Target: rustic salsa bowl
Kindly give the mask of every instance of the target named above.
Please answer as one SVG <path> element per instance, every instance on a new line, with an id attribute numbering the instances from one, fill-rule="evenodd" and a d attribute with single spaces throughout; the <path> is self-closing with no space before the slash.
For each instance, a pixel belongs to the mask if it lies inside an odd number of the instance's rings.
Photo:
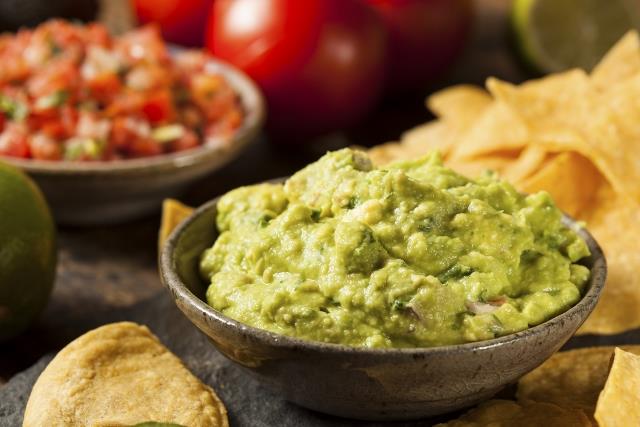
<path id="1" fill-rule="evenodd" d="M 234 320 L 211 308 L 205 301 L 206 284 L 200 277 L 198 267 L 201 252 L 212 245 L 217 236 L 215 222 L 217 198 L 201 207 L 176 228 L 161 251 L 159 266 L 162 280 L 178 307 L 194 325 L 207 335 L 218 350 L 286 399 L 305 407 L 334 415 L 368 420 L 413 419 L 438 415 L 472 405 L 491 397 L 501 389 L 535 368 L 561 348 L 591 313 L 604 286 L 606 275 L 606 261 L 598 244 L 589 233 L 566 216 L 564 222 L 575 230 L 588 244 L 592 255 L 583 262 L 592 272 L 582 299 L 572 308 L 542 324 L 520 332 L 491 340 L 458 345 L 427 348 L 393 349 L 369 349 L 301 340 L 255 328 Z"/>
<path id="2" fill-rule="evenodd" d="M 43 191 L 58 223 L 66 225 L 93 225 L 122 222 L 146 215 L 158 209 L 164 198 L 177 196 L 193 182 L 220 168 L 234 159 L 255 139 L 261 128 L 265 117 L 265 104 L 262 94 L 254 82 L 240 70 L 222 61 L 211 58 L 208 65 L 211 70 L 224 76 L 239 95 L 246 114 L 242 125 L 231 138 L 218 140 L 186 151 L 143 158 L 101 162 L 72 162 L 50 161 L 1 157 L 0 161 L 9 163 L 22 169 L 34 179 Z"/>

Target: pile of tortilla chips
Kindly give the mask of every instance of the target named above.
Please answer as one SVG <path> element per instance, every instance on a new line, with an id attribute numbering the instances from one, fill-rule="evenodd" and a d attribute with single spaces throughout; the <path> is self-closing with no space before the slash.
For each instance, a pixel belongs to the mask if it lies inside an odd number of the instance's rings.
<path id="1" fill-rule="evenodd" d="M 597 426 L 602 427 L 633 426 L 640 425 L 640 350 L 640 346 L 628 346 L 621 348 L 605 347 L 588 348 L 558 353 L 538 368 L 521 379 L 518 384 L 517 401 L 505 400 L 492 400 L 483 403 L 457 419 L 443 425 L 450 427 L 465 427 L 493 425 L 498 427 L 521 426 Z M 613 365 L 611 359 L 614 353 Z"/>
<path id="2" fill-rule="evenodd" d="M 598 306 L 578 333 L 617 333 L 640 325 L 640 41 L 637 32 L 630 32 L 608 53 L 590 75 L 577 69 L 514 85 L 492 78 L 487 81 L 487 90 L 466 85 L 456 86 L 434 94 L 426 102 L 438 119 L 406 132 L 399 143 L 392 143 L 373 148 L 369 154 L 378 165 L 396 160 L 413 158 L 434 149 L 440 150 L 446 163 L 461 173 L 473 176 L 486 169 L 493 169 L 523 192 L 549 191 L 561 209 L 585 223 L 605 251 L 609 268 L 608 281 Z"/>

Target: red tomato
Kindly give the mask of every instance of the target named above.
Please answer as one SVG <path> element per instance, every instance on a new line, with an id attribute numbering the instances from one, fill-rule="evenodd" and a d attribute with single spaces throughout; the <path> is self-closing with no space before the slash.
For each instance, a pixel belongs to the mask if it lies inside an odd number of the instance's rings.
<path id="1" fill-rule="evenodd" d="M 154 22 L 160 24 L 162 35 L 167 41 L 187 46 L 197 47 L 202 46 L 207 15 L 213 0 L 133 0 L 134 9 L 139 22 L 143 24 Z"/>
<path id="2" fill-rule="evenodd" d="M 72 92 L 79 85 L 80 77 L 78 67 L 72 62 L 65 59 L 60 61 L 56 61 L 49 65 L 40 73 L 30 78 L 27 83 L 27 90 L 32 97 L 41 97 L 49 95 L 57 91 L 63 91 Z"/>
<path id="3" fill-rule="evenodd" d="M 181 151 L 193 148 L 199 146 L 199 139 L 197 135 L 194 131 L 189 130 L 185 130 L 183 136 L 174 141 L 170 143 L 171 147 L 171 151 Z"/>
<path id="4" fill-rule="evenodd" d="M 128 60 L 134 63 L 142 62 L 157 63 L 165 63 L 169 58 L 169 52 L 160 32 L 156 25 L 146 25 L 146 26 L 129 31 L 114 41 L 114 50 L 117 55 L 121 55 Z"/>
<path id="5" fill-rule="evenodd" d="M 144 157 L 157 155 L 163 153 L 163 149 L 161 145 L 157 142 L 150 138 L 138 138 L 131 141 L 128 147 L 128 152 L 131 157 Z"/>
<path id="6" fill-rule="evenodd" d="M 61 147 L 54 139 L 47 135 L 39 133 L 35 133 L 30 140 L 30 147 L 31 157 L 35 159 L 46 160 L 60 160 L 62 157 L 62 151 Z"/>
<path id="7" fill-rule="evenodd" d="M 386 33 L 380 19 L 372 9 L 358 0 L 216 0 L 212 9 L 206 36 L 208 49 L 218 56 L 241 68 L 257 81 L 266 95 L 269 109 L 269 127 L 281 134 L 304 136 L 335 130 L 352 124 L 363 117 L 375 104 L 383 85 L 386 42 Z"/>
<path id="8" fill-rule="evenodd" d="M 175 112 L 173 108 L 173 102 L 171 97 L 171 93 L 167 90 L 159 90 L 146 97 L 141 108 L 143 114 L 151 124 L 156 124 L 169 121 L 175 116 Z"/>
<path id="9" fill-rule="evenodd" d="M 472 7 L 471 0 L 365 0 L 377 9 L 384 20 L 389 33 L 389 85 L 396 90 L 420 89 L 447 70 L 463 49 L 470 29 L 472 17 Z"/>
<path id="10" fill-rule="evenodd" d="M 110 135 L 110 144 L 114 146 L 118 149 L 122 149 L 128 145 L 132 140 L 138 137 L 137 133 L 133 131 L 132 126 L 128 123 L 134 119 L 122 117 L 117 117 L 113 119 Z"/>
<path id="11" fill-rule="evenodd" d="M 58 120 L 51 120 L 43 123 L 40 129 L 43 134 L 49 137 L 57 139 L 63 139 L 67 134 L 64 124 Z"/>
<path id="12" fill-rule="evenodd" d="M 6 126 L 4 130 L 0 135 L 0 154 L 10 156 L 24 158 L 28 158 L 30 154 L 28 137 L 26 128 L 23 125 L 10 123 Z"/>
<path id="13" fill-rule="evenodd" d="M 120 92 L 122 85 L 120 80 L 117 74 L 103 73 L 89 80 L 86 80 L 85 83 L 93 99 L 106 104 L 112 101 L 116 94 Z"/>

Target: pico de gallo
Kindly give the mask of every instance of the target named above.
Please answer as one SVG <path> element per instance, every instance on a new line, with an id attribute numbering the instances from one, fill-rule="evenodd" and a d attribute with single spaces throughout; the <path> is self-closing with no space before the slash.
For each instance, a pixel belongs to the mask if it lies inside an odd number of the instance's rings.
<path id="1" fill-rule="evenodd" d="M 212 144 L 227 140 L 242 123 L 244 114 L 239 97 L 223 76 L 207 69 L 208 55 L 196 50 L 170 52 L 155 26 L 146 26 L 117 37 L 110 36 L 105 27 L 97 22 L 84 25 L 53 19 L 32 30 L 24 29 L 15 34 L 0 34 L 0 155 L 44 160 L 97 161 L 144 157 L 185 150 L 204 144 Z"/>

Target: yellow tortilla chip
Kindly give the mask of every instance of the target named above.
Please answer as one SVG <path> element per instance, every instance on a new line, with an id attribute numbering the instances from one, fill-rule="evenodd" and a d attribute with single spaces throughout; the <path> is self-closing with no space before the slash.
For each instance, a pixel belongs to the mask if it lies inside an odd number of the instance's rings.
<path id="1" fill-rule="evenodd" d="M 409 160 L 411 157 L 411 151 L 398 142 L 388 142 L 369 149 L 368 153 L 371 160 L 376 166 L 382 166 L 400 160 Z M 416 151 L 422 151 L 421 149 Z"/>
<path id="2" fill-rule="evenodd" d="M 490 91 L 497 100 L 505 103 L 528 124 L 533 135 L 545 134 L 549 128 L 556 129 L 568 128 L 580 134 L 583 138 L 566 140 L 564 149 L 580 152 L 591 159 L 618 191 L 640 200 L 640 186 L 634 184 L 640 180 L 640 143 L 632 143 L 640 139 L 640 105 L 637 101 L 640 97 L 640 75 L 618 85 L 614 89 L 602 94 L 596 94 L 586 74 L 581 70 L 572 70 L 516 86 L 490 78 L 487 84 Z"/>
<path id="3" fill-rule="evenodd" d="M 537 172 L 518 186 L 519 190 L 529 193 L 544 191 L 549 192 L 558 206 L 565 212 L 574 217 L 579 216 L 591 202 L 603 180 L 600 174 L 590 161 L 575 152 L 564 152 L 553 157 L 542 164 Z"/>
<path id="4" fill-rule="evenodd" d="M 625 351 L 616 347 L 612 365 L 605 386 L 598 399 L 595 414 L 599 427 L 615 427 L 640 426 L 640 356 Z"/>
<path id="5" fill-rule="evenodd" d="M 401 142 L 408 151 L 414 154 L 424 155 L 433 150 L 438 150 L 441 154 L 446 155 L 449 151 L 453 143 L 457 133 L 451 129 L 444 122 L 434 121 L 410 130 L 402 134 Z"/>
<path id="6" fill-rule="evenodd" d="M 525 121 L 531 130 L 545 129 L 549 124 L 570 126 L 581 125 L 591 111 L 592 97 L 592 87 L 588 76 L 583 70 L 575 69 L 560 73 L 552 74 L 543 78 L 529 81 L 518 86 L 492 78 L 487 79 L 487 88 L 497 101 L 505 103 Z"/>
<path id="7" fill-rule="evenodd" d="M 190 216 L 194 209 L 174 199 L 165 199 L 163 203 L 161 225 L 159 232 L 159 247 L 161 248 L 164 243 L 175 227 L 185 219 Z"/>
<path id="8" fill-rule="evenodd" d="M 640 203 L 633 203 L 623 196 L 616 193 L 608 184 L 598 192 L 593 204 L 597 208 L 583 218 L 587 221 L 587 227 L 601 245 L 606 256 L 608 269 L 607 281 L 598 303 L 594 311 L 579 330 L 579 334 L 595 333 L 600 334 L 608 334 L 619 333 L 629 329 L 640 327 L 640 276 L 638 270 L 640 263 L 639 237 L 640 233 Z"/>
<path id="9" fill-rule="evenodd" d="M 459 173 L 466 176 L 475 177 L 486 171 L 493 171 L 501 175 L 513 163 L 517 157 L 517 152 L 507 152 L 493 153 L 489 155 L 475 157 L 471 159 L 452 159 L 446 162 L 447 166 Z"/>
<path id="10" fill-rule="evenodd" d="M 539 367 L 523 377 L 518 383 L 517 395 L 518 401 L 531 401 L 551 403 L 563 407 L 584 409 L 589 416 L 593 414 L 599 394 L 604 386 L 609 370 L 609 363 L 615 347 L 593 347 L 556 353 Z M 622 347 L 635 354 L 640 354 L 640 345 Z"/>
<path id="11" fill-rule="evenodd" d="M 506 400 L 490 400 L 473 409 L 457 419 L 437 426 L 442 427 L 536 427 L 542 426 L 547 427 L 590 427 L 591 423 L 582 410 L 573 408 L 563 408 L 554 404 L 533 402 L 517 402 Z"/>
<path id="12" fill-rule="evenodd" d="M 640 203 L 640 74 L 620 84 L 600 97 L 598 109 L 592 112 L 592 118 L 584 124 L 593 146 L 598 148 L 598 158 L 592 159 L 612 184 L 616 191 Z"/>
<path id="13" fill-rule="evenodd" d="M 458 135 L 456 131 L 443 122 L 436 120 L 417 127 L 408 131 L 403 134 L 400 142 L 393 142 L 387 143 L 371 148 L 368 152 L 369 156 L 374 164 L 379 165 L 384 165 L 394 161 L 415 159 L 417 157 L 421 157 L 434 150 L 438 150 L 444 157 L 448 154 Z"/>
<path id="14" fill-rule="evenodd" d="M 503 102 L 496 101 L 491 104 L 481 115 L 475 123 L 461 136 L 451 152 L 451 159 L 467 159 L 491 153 L 518 150 L 523 149 L 531 139 L 528 126 L 511 107 Z"/>
<path id="15" fill-rule="evenodd" d="M 471 85 L 457 85 L 439 91 L 432 95 L 427 100 L 427 107 L 437 116 L 446 120 L 450 119 L 455 123 L 463 122 L 465 125 L 476 120 L 479 115 L 491 104 L 492 100 L 491 96 L 483 89 L 479 87 Z"/>
<path id="16" fill-rule="evenodd" d="M 538 171 L 542 166 L 548 153 L 544 148 L 534 145 L 530 145 L 521 152 L 517 159 L 510 162 L 505 166 L 501 176 L 505 179 L 515 185 L 525 180 Z"/>
<path id="17" fill-rule="evenodd" d="M 129 322 L 122 322 L 107 325 L 88 332 L 72 342 L 59 352 L 42 373 L 34 385 L 25 410 L 23 427 L 76 426 L 125 426 L 150 421 L 172 423 L 192 427 L 228 426 L 226 409 L 212 389 L 201 382 L 145 327 Z"/>
<path id="18" fill-rule="evenodd" d="M 595 87 L 600 90 L 607 90 L 612 86 L 624 81 L 629 78 L 635 76 L 640 75 L 640 39 L 636 30 L 632 30 L 622 37 L 610 50 L 593 70 L 591 74 L 591 79 Z"/>

